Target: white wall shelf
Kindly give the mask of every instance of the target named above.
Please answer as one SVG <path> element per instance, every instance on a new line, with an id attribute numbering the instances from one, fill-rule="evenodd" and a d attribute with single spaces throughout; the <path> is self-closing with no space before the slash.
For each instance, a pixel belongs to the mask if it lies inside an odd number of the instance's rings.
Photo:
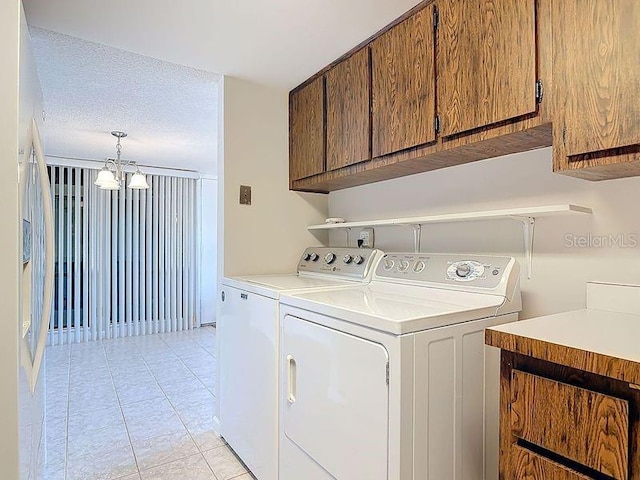
<path id="1" fill-rule="evenodd" d="M 361 228 L 403 226 L 413 228 L 414 238 L 414 248 L 416 252 L 420 252 L 420 247 L 422 226 L 432 224 L 506 219 L 518 221 L 523 225 L 523 237 L 528 269 L 528 277 L 531 278 L 534 235 L 536 218 L 548 216 L 553 216 L 579 214 L 592 214 L 592 210 L 587 207 L 569 204 L 543 206 L 469 212 L 412 217 L 337 223 L 331 223 L 309 226 L 308 230 L 313 231 L 346 229 L 349 244 L 351 229 Z"/>

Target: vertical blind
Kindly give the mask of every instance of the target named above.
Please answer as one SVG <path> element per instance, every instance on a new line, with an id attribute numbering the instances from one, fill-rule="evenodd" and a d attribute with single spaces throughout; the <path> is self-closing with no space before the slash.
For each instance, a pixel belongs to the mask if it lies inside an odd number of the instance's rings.
<path id="1" fill-rule="evenodd" d="M 190 329 L 197 326 L 196 295 L 197 282 L 196 241 L 196 179 L 181 177 L 146 175 L 150 188 L 146 190 L 123 189 L 115 191 L 100 190 L 94 183 L 99 171 L 80 167 L 49 166 L 54 207 L 57 251 L 54 307 L 50 323 L 50 345 Z M 127 173 L 127 183 L 132 175 Z"/>

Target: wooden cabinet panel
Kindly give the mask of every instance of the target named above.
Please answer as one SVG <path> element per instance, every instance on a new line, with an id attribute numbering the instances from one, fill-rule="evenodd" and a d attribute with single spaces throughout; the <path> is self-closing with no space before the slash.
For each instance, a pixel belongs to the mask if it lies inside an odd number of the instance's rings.
<path id="1" fill-rule="evenodd" d="M 326 74 L 327 118 L 326 122 L 327 134 L 327 170 L 332 170 L 371 159 L 371 111 L 370 106 L 371 94 L 370 49 L 367 47 L 355 53 L 350 57 L 337 65 Z"/>
<path id="2" fill-rule="evenodd" d="M 516 445 L 514 445 L 512 454 L 513 462 L 513 480 L 592 480 L 592 477 L 581 474 L 564 466 Z"/>
<path id="3" fill-rule="evenodd" d="M 629 419 L 629 405 L 627 401 L 513 369 L 511 383 L 511 429 L 514 436 L 529 442 L 619 480 L 628 479 Z"/>
<path id="4" fill-rule="evenodd" d="M 441 134 L 446 137 L 507 120 L 534 113 L 537 107 L 535 83 L 537 79 L 536 56 L 536 13 L 535 0 L 438 0 L 436 4 L 439 12 L 440 24 L 438 30 L 437 57 L 437 106 L 441 121 Z"/>
<path id="5" fill-rule="evenodd" d="M 323 172 L 325 168 L 324 94 L 324 79 L 320 77 L 304 87 L 290 95 L 289 113 L 290 123 L 290 180 L 292 181 L 318 174 Z"/>
<path id="6" fill-rule="evenodd" d="M 373 158 L 435 141 L 435 59 L 432 8 L 424 8 L 384 34 L 372 43 L 372 76 L 373 87 L 372 140 Z"/>
<path id="7" fill-rule="evenodd" d="M 559 113 L 565 120 L 556 127 L 563 131 L 563 141 L 567 156 L 598 152 L 640 144 L 640 2 L 636 0 L 564 0 L 553 2 L 554 72 Z"/>

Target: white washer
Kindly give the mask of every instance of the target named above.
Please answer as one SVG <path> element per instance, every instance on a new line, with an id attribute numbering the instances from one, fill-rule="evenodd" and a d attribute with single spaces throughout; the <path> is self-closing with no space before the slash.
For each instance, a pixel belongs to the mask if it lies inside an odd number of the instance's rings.
<path id="1" fill-rule="evenodd" d="M 499 364 L 496 353 L 484 350 L 484 331 L 486 327 L 517 320 L 521 305 L 518 264 L 513 258 L 470 255 L 389 254 L 378 264 L 372 283 L 345 289 L 289 294 L 281 296 L 280 480 L 462 480 L 497 479 Z"/>
<path id="2" fill-rule="evenodd" d="M 344 288 L 370 281 L 375 267 L 382 255 L 381 251 L 370 249 L 336 248 L 315 247 L 306 249 L 298 265 L 297 274 L 263 275 L 222 279 L 221 314 L 217 321 L 218 337 L 219 419 L 221 433 L 229 444 L 259 480 L 278 480 L 278 408 L 277 404 L 278 390 L 279 300 L 281 293 L 299 291 L 315 291 L 330 288 Z"/>

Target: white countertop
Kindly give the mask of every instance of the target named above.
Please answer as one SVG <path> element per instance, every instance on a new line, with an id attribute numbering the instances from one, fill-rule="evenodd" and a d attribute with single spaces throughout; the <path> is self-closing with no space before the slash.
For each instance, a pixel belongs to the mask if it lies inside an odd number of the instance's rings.
<path id="1" fill-rule="evenodd" d="M 489 330 L 491 330 L 542 341 L 640 363 L 640 315 L 613 312 L 605 310 L 588 309 L 574 311 L 541 317 L 493 327 Z"/>

